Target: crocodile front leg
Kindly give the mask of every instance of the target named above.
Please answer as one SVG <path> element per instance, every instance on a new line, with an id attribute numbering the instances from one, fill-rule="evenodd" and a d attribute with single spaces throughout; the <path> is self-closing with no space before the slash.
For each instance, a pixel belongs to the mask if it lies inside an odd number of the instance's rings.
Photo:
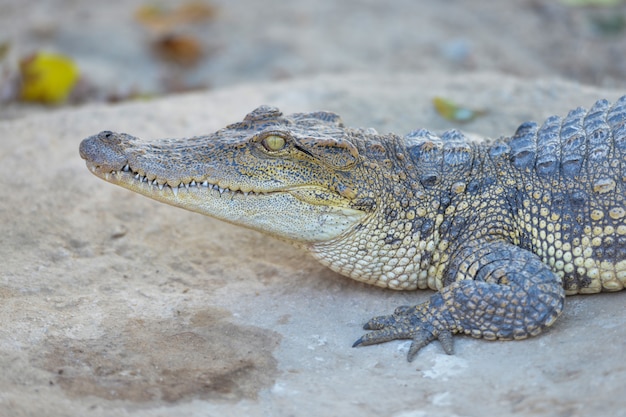
<path id="1" fill-rule="evenodd" d="M 442 289 L 426 302 L 412 307 L 404 306 L 397 308 L 392 315 L 373 318 L 364 326 L 364 330 L 373 330 L 357 340 L 353 346 L 376 344 L 397 339 L 413 339 L 407 359 L 412 360 L 421 348 L 436 339 L 440 341 L 445 352 L 453 354 L 453 335 L 458 333 L 491 340 L 522 339 L 536 335 L 555 321 L 563 308 L 565 294 L 560 277 L 555 273 L 534 254 L 507 242 L 499 241 L 468 245 L 457 253 L 453 260 Z"/>

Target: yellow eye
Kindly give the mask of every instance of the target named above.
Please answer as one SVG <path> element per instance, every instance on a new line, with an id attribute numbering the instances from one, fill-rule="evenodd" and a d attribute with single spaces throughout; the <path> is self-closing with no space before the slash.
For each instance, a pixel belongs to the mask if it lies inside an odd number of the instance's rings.
<path id="1" fill-rule="evenodd" d="M 266 149 L 270 151 L 279 151 L 283 149 L 285 147 L 286 143 L 285 139 L 283 137 L 276 135 L 270 135 L 266 137 L 265 137 L 262 142 Z"/>

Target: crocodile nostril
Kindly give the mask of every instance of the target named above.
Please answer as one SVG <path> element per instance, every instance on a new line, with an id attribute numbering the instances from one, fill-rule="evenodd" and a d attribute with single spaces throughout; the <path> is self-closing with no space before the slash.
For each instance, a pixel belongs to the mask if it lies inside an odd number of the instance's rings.
<path id="1" fill-rule="evenodd" d="M 127 162 L 128 157 L 125 151 L 125 143 L 128 143 L 128 138 L 123 134 L 119 134 L 109 131 L 104 131 L 100 133 L 89 137 L 80 142 L 79 153 L 81 157 L 87 161 L 104 169 L 108 169 L 112 171 L 121 169 Z"/>

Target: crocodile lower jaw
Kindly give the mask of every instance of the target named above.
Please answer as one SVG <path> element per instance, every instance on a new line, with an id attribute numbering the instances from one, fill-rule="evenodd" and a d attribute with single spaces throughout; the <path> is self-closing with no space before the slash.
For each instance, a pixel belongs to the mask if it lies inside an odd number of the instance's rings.
<path id="1" fill-rule="evenodd" d="M 134 171 L 127 165 L 120 170 L 106 171 L 87 161 L 88 168 L 97 176 L 105 180 L 156 200 L 266 233 L 278 238 L 301 244 L 317 243 L 334 239 L 349 230 L 365 216 L 365 212 L 333 204 L 312 204 L 306 199 L 296 197 L 298 192 L 286 190 L 268 191 L 245 191 L 228 188 L 212 183 L 207 180 L 201 182 L 193 180 L 172 185 L 168 182 L 161 182 L 155 178 Z"/>

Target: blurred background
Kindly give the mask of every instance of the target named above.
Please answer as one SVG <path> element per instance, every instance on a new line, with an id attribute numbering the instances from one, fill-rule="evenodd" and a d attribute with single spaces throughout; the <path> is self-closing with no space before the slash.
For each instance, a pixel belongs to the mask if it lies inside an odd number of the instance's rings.
<path id="1" fill-rule="evenodd" d="M 529 78 L 557 77 L 626 91 L 626 5 L 620 0 L 512 0 L 499 2 L 488 0 L 396 0 L 385 2 L 378 0 L 183 0 L 179 1 L 137 0 L 0 0 L 0 119 L 9 119 L 54 107 L 78 105 L 83 103 L 147 100 L 166 95 L 243 83 L 278 80 L 324 73 L 360 72 L 379 73 L 440 71 L 461 74 L 477 71 L 494 71 Z"/>

